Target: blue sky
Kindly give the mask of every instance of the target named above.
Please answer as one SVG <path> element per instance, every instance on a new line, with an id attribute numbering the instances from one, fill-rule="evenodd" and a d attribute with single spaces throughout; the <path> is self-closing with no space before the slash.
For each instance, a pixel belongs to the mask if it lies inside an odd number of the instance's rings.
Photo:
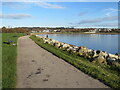
<path id="1" fill-rule="evenodd" d="M 116 2 L 3 2 L 2 5 L 2 13 L 0 13 L 0 19 L 2 19 L 2 24 L 0 27 L 4 26 L 17 27 L 55 27 L 60 26 L 73 27 L 117 27 L 118 21 L 118 3 Z"/>

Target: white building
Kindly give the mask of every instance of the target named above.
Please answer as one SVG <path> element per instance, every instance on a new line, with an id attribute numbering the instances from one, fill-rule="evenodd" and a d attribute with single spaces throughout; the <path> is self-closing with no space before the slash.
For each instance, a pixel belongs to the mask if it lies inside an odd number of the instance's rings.
<path id="1" fill-rule="evenodd" d="M 43 32 L 50 32 L 50 30 L 43 30 Z"/>

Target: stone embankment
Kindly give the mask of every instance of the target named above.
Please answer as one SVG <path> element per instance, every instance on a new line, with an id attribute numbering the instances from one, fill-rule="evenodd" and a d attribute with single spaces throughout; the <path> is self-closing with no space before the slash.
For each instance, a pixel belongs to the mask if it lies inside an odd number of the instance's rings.
<path id="1" fill-rule="evenodd" d="M 47 38 L 37 35 L 36 36 L 36 37 L 40 38 L 45 42 L 43 43 L 47 43 L 58 48 L 63 49 L 61 50 L 72 52 L 78 54 L 78 55 L 86 58 L 90 61 L 94 63 L 100 63 L 107 64 L 111 65 L 120 66 L 120 56 L 118 55 L 111 54 L 104 51 L 98 50 L 93 50 L 88 48 L 84 46 L 80 46 L 80 47 L 69 44 L 68 44 L 61 42 L 58 41 L 53 39 Z"/>

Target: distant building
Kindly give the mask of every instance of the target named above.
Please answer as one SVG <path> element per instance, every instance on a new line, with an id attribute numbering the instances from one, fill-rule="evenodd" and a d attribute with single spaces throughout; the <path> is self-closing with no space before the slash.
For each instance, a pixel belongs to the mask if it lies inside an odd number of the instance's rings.
<path id="1" fill-rule="evenodd" d="M 95 28 L 96 32 L 109 32 L 113 30 L 109 28 L 96 28 L 96 30 Z"/>
<path id="2" fill-rule="evenodd" d="M 30 31 L 33 33 L 37 33 L 38 32 L 34 30 Z"/>
<path id="3" fill-rule="evenodd" d="M 52 30 L 43 30 L 43 32 L 50 32 Z"/>
<path id="4" fill-rule="evenodd" d="M 55 32 L 60 32 L 62 30 L 59 29 L 57 30 L 52 30 Z"/>

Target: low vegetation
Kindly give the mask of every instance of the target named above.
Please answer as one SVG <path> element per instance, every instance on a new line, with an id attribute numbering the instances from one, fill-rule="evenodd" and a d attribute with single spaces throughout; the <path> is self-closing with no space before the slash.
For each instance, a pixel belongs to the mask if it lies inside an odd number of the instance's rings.
<path id="1" fill-rule="evenodd" d="M 21 27 L 15 28 L 10 28 L 2 27 L 0 30 L 0 32 L 5 33 L 24 33 L 29 34 L 29 30 L 25 29 Z"/>
<path id="2" fill-rule="evenodd" d="M 33 40 L 41 47 L 43 48 L 62 59 L 74 66 L 80 70 L 96 79 L 97 79 L 107 85 L 113 88 L 120 88 L 120 77 L 119 79 L 120 75 L 120 74 L 118 70 L 112 66 L 101 64 L 96 64 L 92 63 L 88 60 L 82 57 L 79 57 L 77 54 L 66 51 L 64 51 L 51 45 L 44 43 L 43 44 L 43 40 L 33 35 L 34 36 L 29 37 Z"/>
<path id="3" fill-rule="evenodd" d="M 2 36 L 2 88 L 15 88 L 16 82 L 16 64 L 17 50 L 17 40 L 19 37 L 25 35 L 21 33 L 3 33 Z"/>
<path id="4" fill-rule="evenodd" d="M 2 34 L 0 32 L 0 89 L 2 89 L 2 46 L 1 48 L 2 44 Z"/>

